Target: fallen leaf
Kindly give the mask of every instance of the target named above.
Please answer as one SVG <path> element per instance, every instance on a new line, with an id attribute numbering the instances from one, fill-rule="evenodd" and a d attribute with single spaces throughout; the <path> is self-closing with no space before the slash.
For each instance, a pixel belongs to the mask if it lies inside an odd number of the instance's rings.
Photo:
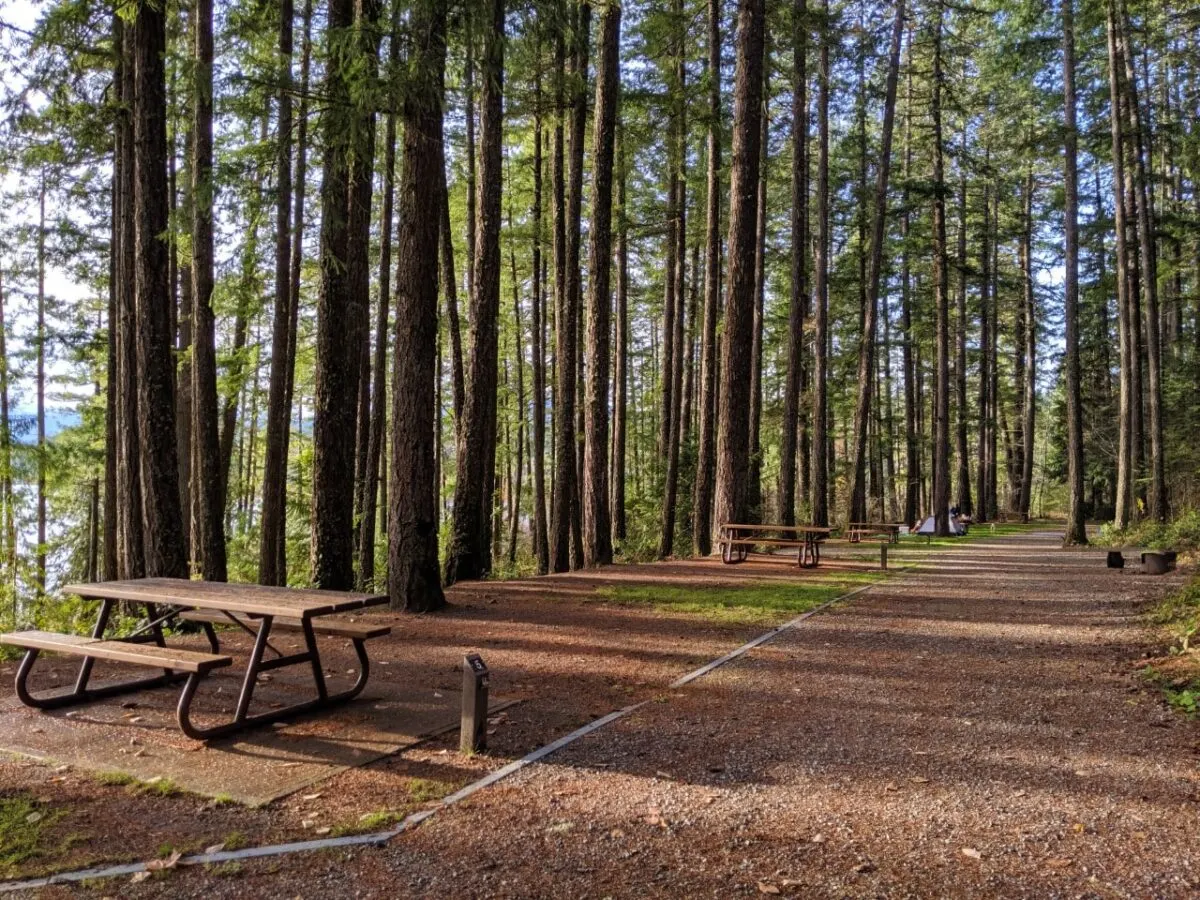
<path id="1" fill-rule="evenodd" d="M 135 884 L 143 882 L 151 877 L 151 872 L 147 871 L 140 871 L 132 875 L 131 882 Z"/>
<path id="2" fill-rule="evenodd" d="M 304 819 L 301 824 L 303 829 L 309 829 L 315 825 L 315 821 L 311 819 Z"/>
<path id="3" fill-rule="evenodd" d="M 757 884 L 757 888 L 760 893 L 770 895 L 780 895 L 782 892 L 780 887 L 774 883 L 763 881 L 759 881 Z"/>
<path id="4" fill-rule="evenodd" d="M 966 857 L 977 860 L 981 860 L 982 856 L 981 852 L 978 849 L 966 847 L 961 849 L 961 854 Z"/>
<path id="5" fill-rule="evenodd" d="M 915 776 L 910 779 L 913 783 L 921 784 L 925 784 L 930 783 L 930 779 L 922 776 Z"/>
<path id="6" fill-rule="evenodd" d="M 308 794 L 303 796 L 302 799 L 305 801 L 312 801 L 317 799 L 321 797 L 322 793 L 318 792 L 316 793 Z"/>
<path id="7" fill-rule="evenodd" d="M 1076 823 L 1072 826 L 1072 830 L 1077 834 L 1082 834 L 1086 830 L 1086 826 L 1082 823 Z"/>
<path id="8" fill-rule="evenodd" d="M 1067 858 L 1057 857 L 1046 859 L 1045 865 L 1050 868 L 1059 869 L 1068 867 L 1072 864 L 1072 860 Z"/>
<path id="9" fill-rule="evenodd" d="M 225 843 L 221 842 L 205 848 L 204 854 L 209 855 L 221 852 L 225 847 Z"/>
<path id="10" fill-rule="evenodd" d="M 175 849 L 167 858 L 151 860 L 145 864 L 146 870 L 149 872 L 170 870 L 176 867 L 182 855 L 181 851 Z"/>
<path id="11" fill-rule="evenodd" d="M 817 833 L 811 837 L 810 842 L 818 844 L 824 843 L 826 839 L 823 834 Z"/>
<path id="12" fill-rule="evenodd" d="M 44 814 L 40 812 L 31 812 L 26 816 L 25 821 L 30 824 L 34 824 L 44 818 Z"/>
<path id="13" fill-rule="evenodd" d="M 314 833 L 319 836 L 323 836 L 327 835 L 331 832 L 332 828 L 328 826 L 324 826 L 319 828 L 315 829 Z"/>

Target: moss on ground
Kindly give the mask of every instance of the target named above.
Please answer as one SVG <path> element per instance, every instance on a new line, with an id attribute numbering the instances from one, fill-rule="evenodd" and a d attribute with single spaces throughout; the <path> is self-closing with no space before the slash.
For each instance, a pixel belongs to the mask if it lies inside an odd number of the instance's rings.
<path id="1" fill-rule="evenodd" d="M 11 877 L 17 874 L 22 864 L 59 848 L 46 846 L 47 829 L 66 814 L 64 810 L 55 809 L 24 795 L 0 797 L 0 877 Z"/>

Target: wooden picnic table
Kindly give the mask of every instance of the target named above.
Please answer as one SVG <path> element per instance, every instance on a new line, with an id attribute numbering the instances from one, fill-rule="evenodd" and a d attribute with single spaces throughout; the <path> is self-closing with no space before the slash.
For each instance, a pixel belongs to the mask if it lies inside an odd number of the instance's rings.
<path id="1" fill-rule="evenodd" d="M 889 543 L 899 544 L 900 531 L 905 523 L 860 523 L 849 523 L 847 529 L 847 538 L 850 543 L 860 543 L 863 537 L 874 535 L 886 536 Z"/>
<path id="2" fill-rule="evenodd" d="M 62 591 L 101 603 L 90 638 L 36 630 L 0 635 L 0 642 L 27 649 L 16 676 L 16 694 L 27 706 L 52 709 L 184 681 L 176 716 L 183 732 L 194 739 L 207 740 L 352 700 L 365 686 L 370 670 L 364 641 L 390 632 L 390 628 L 327 617 L 387 603 L 385 595 L 208 582 L 166 577 L 67 585 Z M 232 721 L 205 728 L 194 725 L 189 710 L 200 682 L 214 669 L 232 665 L 232 657 L 222 653 L 214 624 L 230 624 L 247 632 L 255 638 Z M 269 712 L 250 714 L 249 708 L 260 672 L 297 665 L 310 667 L 315 697 Z M 45 650 L 83 657 L 73 690 L 50 696 L 35 697 L 27 689 L 27 679 L 40 652 Z M 355 682 L 348 690 L 329 694 L 317 642 L 317 634 L 351 639 L 360 664 Z M 96 687 L 88 685 L 97 658 L 161 669 L 160 675 Z M 212 653 L 203 653 L 166 646 L 163 626 L 177 620 L 198 622 L 206 633 Z M 104 639 L 118 601 L 141 606 L 147 621 L 131 633 L 117 639 Z M 306 649 L 297 653 L 283 653 L 269 643 L 272 631 L 302 632 Z"/>
<path id="3" fill-rule="evenodd" d="M 820 543 L 831 535 L 832 529 L 828 527 L 807 525 L 753 524 L 726 523 L 719 526 L 718 543 L 722 551 L 722 561 L 728 565 L 745 561 L 751 548 L 758 545 L 793 547 L 799 547 L 798 566 L 812 569 L 820 564 Z M 771 538 L 763 535 L 791 533 L 792 537 Z"/>

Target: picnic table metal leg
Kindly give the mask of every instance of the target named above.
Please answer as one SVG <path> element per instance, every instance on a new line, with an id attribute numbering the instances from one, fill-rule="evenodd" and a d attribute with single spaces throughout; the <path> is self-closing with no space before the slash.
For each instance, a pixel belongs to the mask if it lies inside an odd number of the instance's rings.
<path id="1" fill-rule="evenodd" d="M 311 662 L 315 684 L 319 698 L 323 700 L 327 698 L 327 689 L 319 653 L 311 620 L 305 617 L 302 622 L 306 646 L 311 658 Z"/>
<path id="2" fill-rule="evenodd" d="M 110 617 L 114 601 L 106 599 L 102 600 L 96 623 L 91 634 L 93 639 L 102 639 Z M 75 693 L 83 695 L 86 691 L 87 686 L 94 663 L 94 659 L 87 657 L 81 663 L 75 686 Z"/>
<path id="3" fill-rule="evenodd" d="M 207 728 L 198 727 L 191 720 L 191 705 L 200 682 L 200 676 L 190 676 L 181 695 L 177 709 L 177 719 L 183 733 L 194 740 L 209 740 L 226 736 L 245 730 L 347 702 L 355 698 L 364 689 L 369 678 L 370 666 L 364 639 L 352 639 L 359 666 L 357 678 L 347 690 L 332 695 L 328 691 L 312 624 L 307 619 L 303 623 L 306 647 L 304 652 L 263 660 L 271 622 L 271 617 L 263 617 L 247 671 L 235 716 L 232 721 Z M 317 694 L 315 698 L 265 713 L 249 716 L 249 708 L 258 674 L 265 670 L 305 663 L 311 664 Z"/>
<path id="4" fill-rule="evenodd" d="M 261 667 L 263 654 L 266 648 L 273 618 L 268 616 L 261 620 L 243 682 L 235 713 L 235 722 L 242 722 L 246 717 Z"/>

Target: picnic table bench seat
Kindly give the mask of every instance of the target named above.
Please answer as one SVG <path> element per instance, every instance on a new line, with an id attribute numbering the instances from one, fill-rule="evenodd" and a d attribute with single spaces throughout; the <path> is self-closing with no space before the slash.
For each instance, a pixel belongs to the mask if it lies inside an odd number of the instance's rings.
<path id="1" fill-rule="evenodd" d="M 233 661 L 231 656 L 118 640 L 103 640 L 82 636 L 35 630 L 0 634 L 0 643 L 32 650 L 56 652 L 66 655 L 95 658 L 149 667 L 203 675 L 215 669 L 231 665 Z"/>

